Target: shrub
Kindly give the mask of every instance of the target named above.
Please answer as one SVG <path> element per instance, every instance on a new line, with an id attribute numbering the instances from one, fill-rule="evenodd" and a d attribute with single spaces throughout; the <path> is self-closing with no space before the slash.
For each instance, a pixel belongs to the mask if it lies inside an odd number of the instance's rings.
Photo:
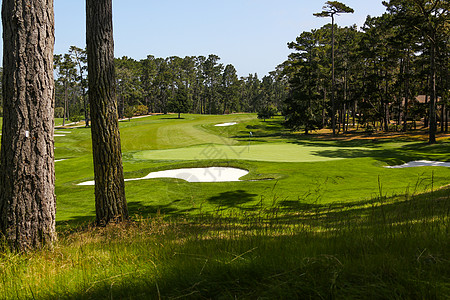
<path id="1" fill-rule="evenodd" d="M 54 111 L 54 117 L 57 118 L 63 118 L 64 116 L 64 108 L 62 107 L 56 107 Z"/>
<path id="2" fill-rule="evenodd" d="M 85 118 L 84 117 L 84 116 L 79 115 L 75 115 L 70 117 L 70 121 L 75 122 L 75 123 L 80 121 Z"/>
<path id="3" fill-rule="evenodd" d="M 140 105 L 136 106 L 135 110 L 135 114 L 140 116 L 141 115 L 146 115 L 148 112 L 148 107 L 144 105 Z"/>
<path id="4" fill-rule="evenodd" d="M 277 108 L 273 105 L 269 105 L 261 108 L 258 112 L 258 119 L 263 119 L 264 121 L 271 118 L 277 114 Z"/>
<path id="5" fill-rule="evenodd" d="M 126 118 L 130 119 L 135 115 L 136 111 L 136 107 L 134 106 L 129 106 L 125 108 L 124 115 Z"/>

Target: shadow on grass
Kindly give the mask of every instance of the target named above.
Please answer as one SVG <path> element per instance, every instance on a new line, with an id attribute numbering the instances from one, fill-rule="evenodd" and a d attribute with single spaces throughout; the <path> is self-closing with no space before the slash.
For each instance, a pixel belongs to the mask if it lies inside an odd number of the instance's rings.
<path id="1" fill-rule="evenodd" d="M 152 256 L 148 267 L 139 268 L 137 272 L 95 280 L 69 297 L 90 299 L 109 298 L 217 299 L 256 298 L 297 299 L 304 298 L 331 299 L 340 298 L 355 299 L 363 297 L 369 299 L 433 299 L 446 298 L 450 266 L 448 258 L 449 231 L 450 188 L 433 193 L 414 196 L 408 195 L 398 198 L 376 198 L 370 201 L 331 205 L 307 204 L 282 201 L 276 206 L 255 212 L 253 216 L 245 215 L 230 217 L 219 215 L 203 216 L 181 221 L 181 226 L 171 223 L 174 228 L 166 227 L 162 236 L 137 235 L 145 240 L 135 249 L 145 249 L 135 255 L 145 257 L 144 252 L 155 246 L 160 237 L 168 251 L 158 256 Z M 123 245 L 133 245 L 127 241 L 123 241 Z M 127 251 L 137 251 L 132 247 Z"/>
<path id="2" fill-rule="evenodd" d="M 168 204 L 152 205 L 143 204 L 143 202 L 134 201 L 127 203 L 128 207 L 128 211 L 131 218 L 135 216 L 140 216 L 146 218 L 150 218 L 155 216 L 162 215 L 169 217 L 176 218 L 182 216 L 186 216 L 187 213 L 192 212 L 198 209 L 193 207 L 189 208 L 181 208 L 176 204 L 182 201 L 180 200 L 175 200 Z M 80 228 L 89 227 L 95 224 L 95 212 L 92 212 L 91 215 L 85 216 L 81 216 L 73 217 L 69 220 L 61 221 L 57 222 L 57 226 L 59 231 L 67 230 L 73 228 Z"/>
<path id="3" fill-rule="evenodd" d="M 243 190 L 237 190 L 235 191 L 229 191 L 221 193 L 219 195 L 211 197 L 207 200 L 212 203 L 224 208 L 224 209 L 240 207 L 242 205 L 254 201 L 258 195 L 249 193 Z"/>
<path id="4" fill-rule="evenodd" d="M 61 221 L 56 222 L 56 228 L 58 232 L 69 232 L 74 230 L 78 230 L 83 228 L 87 228 L 91 227 L 95 225 L 95 212 L 93 212 L 92 215 L 84 216 L 77 216 L 73 217 L 69 220 Z"/>
<path id="5" fill-rule="evenodd" d="M 163 215 L 167 216 L 174 217 L 186 216 L 187 213 L 192 212 L 198 209 L 193 207 L 187 208 L 181 208 L 176 204 L 182 201 L 180 200 L 175 200 L 167 204 L 157 205 L 145 205 L 141 202 L 129 202 L 128 205 L 129 213 L 131 216 L 138 215 L 142 216 L 146 218 L 158 215 Z"/>
<path id="6" fill-rule="evenodd" d="M 314 155 L 330 158 L 372 158 L 376 160 L 384 162 L 390 165 L 399 164 L 415 160 L 435 160 L 448 161 L 447 154 L 450 153 L 450 142 L 441 141 L 434 145 L 427 144 L 425 140 L 416 136 L 417 133 L 413 132 L 409 134 L 392 134 L 392 136 L 367 136 L 362 133 L 351 133 L 333 137 L 328 134 L 317 134 L 305 135 L 291 132 L 283 128 L 281 119 L 269 121 L 247 126 L 248 131 L 241 131 L 233 137 L 243 143 L 249 142 L 249 138 L 252 142 L 265 143 L 279 141 L 305 146 L 318 147 L 324 149 L 321 151 L 316 151 Z M 251 130 L 253 135 L 249 136 Z"/>

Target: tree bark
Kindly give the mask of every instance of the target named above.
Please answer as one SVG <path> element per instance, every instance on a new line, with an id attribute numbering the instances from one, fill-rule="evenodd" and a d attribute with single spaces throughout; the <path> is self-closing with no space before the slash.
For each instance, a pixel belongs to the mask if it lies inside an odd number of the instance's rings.
<path id="1" fill-rule="evenodd" d="M 434 33 L 431 43 L 431 93 L 430 102 L 429 133 L 429 139 L 428 144 L 432 144 L 436 143 L 436 133 L 437 129 L 436 116 L 436 52 L 435 35 Z"/>
<path id="2" fill-rule="evenodd" d="M 53 102 L 54 86 L 53 70 L 54 24 L 53 0 L 2 0 L 3 47 L 3 88 L 4 112 L 0 159 L 0 210 L 1 218 L 0 223 L 1 231 L 12 249 L 23 251 L 50 246 L 56 239 L 55 225 L 54 154 L 53 132 L 54 128 L 54 106 Z"/>
<path id="3" fill-rule="evenodd" d="M 402 132 L 407 132 L 408 130 L 408 126 L 407 128 L 408 123 L 409 111 L 409 107 L 410 83 L 410 61 L 409 50 L 408 50 L 404 68 L 405 80 L 404 101 L 404 109 L 403 118 L 404 116 Z"/>
<path id="4" fill-rule="evenodd" d="M 337 135 L 336 134 L 336 111 L 335 90 L 335 41 L 334 20 L 334 14 L 331 15 L 332 19 L 332 81 L 331 98 L 332 118 L 332 128 L 333 136 Z"/>
<path id="5" fill-rule="evenodd" d="M 86 0 L 87 42 L 89 94 L 91 113 L 91 129 L 92 133 L 95 189 L 95 196 L 97 224 L 101 226 L 105 225 L 112 221 L 121 221 L 128 218 L 128 210 L 125 195 L 121 148 L 118 118 L 118 113 L 115 86 L 114 47 L 112 21 L 112 0 Z"/>

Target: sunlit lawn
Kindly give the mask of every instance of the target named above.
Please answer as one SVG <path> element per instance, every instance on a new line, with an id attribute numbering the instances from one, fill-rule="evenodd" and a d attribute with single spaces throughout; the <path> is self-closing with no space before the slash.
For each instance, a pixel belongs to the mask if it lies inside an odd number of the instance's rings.
<path id="1" fill-rule="evenodd" d="M 255 115 L 240 114 L 225 116 L 182 115 L 183 119 L 177 119 L 172 116 L 154 116 L 121 122 L 121 134 L 126 178 L 142 177 L 153 171 L 184 167 L 227 166 L 239 167 L 251 171 L 241 182 L 217 183 L 191 183 L 174 179 L 152 179 L 125 183 L 131 214 L 138 213 L 145 215 L 159 213 L 170 215 L 197 214 L 227 208 L 245 208 L 259 202 L 269 205 L 276 203 L 289 206 L 295 203 L 318 203 L 349 202 L 369 199 L 380 194 L 392 195 L 436 189 L 449 183 L 450 168 L 429 167 L 400 169 L 387 169 L 383 166 L 421 159 L 448 160 L 449 143 L 445 142 L 431 147 L 417 140 L 339 140 L 333 141 L 295 135 L 281 128 L 281 118 L 265 122 L 256 119 Z M 75 184 L 93 179 L 92 160 L 90 152 L 90 130 L 85 128 L 62 129 L 66 136 L 56 137 L 56 158 L 65 160 L 56 163 L 58 208 L 57 221 L 78 220 L 85 221 L 95 217 L 93 187 L 79 186 Z M 233 121 L 239 124 L 229 127 L 217 127 L 213 125 Z"/>
<path id="2" fill-rule="evenodd" d="M 68 128 L 56 130 L 56 159 L 56 177 L 58 243 L 52 248 L 21 255 L 4 251 L 0 257 L 0 299 L 277 299 L 445 299 L 450 293 L 450 223 L 448 213 L 450 209 L 450 188 L 440 188 L 449 183 L 450 168 L 434 167 L 387 169 L 383 167 L 420 159 L 449 161 L 449 142 L 441 139 L 438 145 L 429 146 L 417 137 L 374 139 L 361 135 L 335 139 L 320 135 L 307 137 L 284 130 L 279 119 L 262 122 L 252 115 L 210 116 L 188 115 L 179 120 L 168 116 L 155 116 L 121 122 L 125 176 L 129 178 L 142 177 L 153 171 L 184 167 L 221 166 L 239 167 L 251 171 L 240 182 L 216 183 L 193 183 L 172 179 L 152 179 L 125 183 L 132 222 L 101 228 L 91 227 L 95 217 L 93 187 L 76 185 L 81 182 L 93 179 L 90 132 L 87 128 Z M 228 127 L 215 127 L 214 124 L 236 121 L 240 124 Z"/>

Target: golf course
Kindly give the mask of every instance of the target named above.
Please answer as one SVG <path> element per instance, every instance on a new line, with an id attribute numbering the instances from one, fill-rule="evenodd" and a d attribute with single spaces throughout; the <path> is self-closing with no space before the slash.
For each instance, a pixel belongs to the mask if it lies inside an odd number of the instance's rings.
<path id="1" fill-rule="evenodd" d="M 439 298 L 450 293 L 449 229 L 450 167 L 434 167 L 386 168 L 418 160 L 449 161 L 450 141 L 443 136 L 436 145 L 428 145 L 421 134 L 372 136 L 361 132 L 335 138 L 328 134 L 303 135 L 285 129 L 280 116 L 264 121 L 257 119 L 255 114 L 213 115 L 184 114 L 180 120 L 174 115 L 149 116 L 120 122 L 126 193 L 131 222 L 102 228 L 94 227 L 95 211 L 90 128 L 71 126 L 55 129 L 55 150 L 58 244 L 55 248 L 21 256 L 2 254 L 0 297 L 26 299 L 114 299 L 245 298 L 271 297 L 280 298 L 359 298 Z M 213 174 L 209 182 L 197 182 L 157 175 L 172 170 L 175 175 L 194 169 L 212 167 L 231 168 L 245 172 L 232 181 L 220 180 L 226 169 Z"/>
<path id="2" fill-rule="evenodd" d="M 139 1 L 88 0 L 82 1 L 6 0 L 2 2 L 2 62 L 0 72 L 0 300 L 119 300 L 123 299 L 188 300 L 344 299 L 450 300 L 450 0 L 319 1 Z"/>
<path id="3" fill-rule="evenodd" d="M 382 197 L 429 191 L 450 184 L 450 168 L 430 167 L 391 169 L 385 167 L 417 160 L 439 161 L 448 159 L 448 144 L 428 146 L 419 141 L 404 141 L 365 139 L 328 141 L 296 135 L 284 130 L 281 125 L 281 118 L 264 122 L 249 113 L 225 116 L 186 115 L 181 119 L 166 116 L 154 116 L 121 122 L 121 132 L 125 178 L 141 178 L 152 172 L 182 168 L 219 167 L 234 167 L 251 171 L 238 182 L 189 183 L 183 180 L 164 178 L 126 182 L 126 192 L 131 214 L 153 215 L 157 212 L 168 216 L 212 212 L 223 206 L 245 209 L 253 206 L 263 199 L 264 205 L 297 203 L 310 204 L 328 204 L 336 202 L 348 202 L 366 201 L 378 196 L 382 187 Z M 77 185 L 93 179 L 90 128 L 56 129 L 55 146 L 56 164 L 57 221 L 61 223 L 77 221 L 88 221 L 95 218 L 94 187 Z M 236 125 L 221 127 L 215 125 L 236 120 Z"/>

